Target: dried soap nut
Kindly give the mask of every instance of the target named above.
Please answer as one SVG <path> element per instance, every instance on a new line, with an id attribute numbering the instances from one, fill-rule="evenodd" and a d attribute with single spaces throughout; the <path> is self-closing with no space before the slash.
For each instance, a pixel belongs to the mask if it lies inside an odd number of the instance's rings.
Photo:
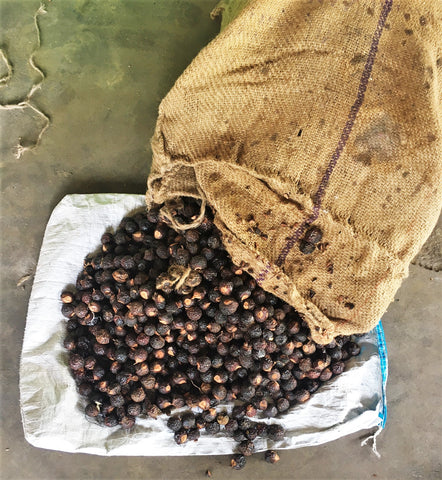
<path id="1" fill-rule="evenodd" d="M 177 432 L 182 428 L 182 423 L 179 417 L 175 416 L 177 417 L 170 417 L 167 422 L 167 427 L 172 430 L 172 431 Z"/>
<path id="2" fill-rule="evenodd" d="M 205 429 L 208 434 L 213 435 L 219 433 L 220 429 L 220 425 L 218 422 L 214 421 L 212 422 L 208 422 L 206 425 Z"/>
<path id="3" fill-rule="evenodd" d="M 254 405 L 250 404 L 249 403 L 246 407 L 246 409 L 245 413 L 247 417 L 255 417 L 257 413 L 257 410 Z"/>
<path id="4" fill-rule="evenodd" d="M 305 240 L 301 240 L 299 246 L 299 250 L 304 254 L 310 254 L 314 252 L 315 248 L 316 248 L 314 244 L 306 241 Z"/>
<path id="5" fill-rule="evenodd" d="M 224 315 L 230 315 L 234 314 L 237 310 L 239 306 L 239 304 L 233 297 L 225 296 L 227 297 L 222 297 L 219 306 L 220 312 Z"/>
<path id="6" fill-rule="evenodd" d="M 120 407 L 124 405 L 125 404 L 125 400 L 123 395 L 119 394 L 115 394 L 117 395 L 111 395 L 109 396 L 110 402 L 113 407 Z"/>
<path id="7" fill-rule="evenodd" d="M 149 390 L 155 389 L 156 379 L 153 375 L 146 375 L 148 376 L 143 376 L 140 380 L 141 383 L 144 388 L 144 389 Z"/>
<path id="8" fill-rule="evenodd" d="M 332 370 L 331 372 L 330 368 L 325 368 L 321 373 L 319 377 L 319 381 L 320 380 L 323 382 L 325 382 L 329 380 L 333 375 Z"/>
<path id="9" fill-rule="evenodd" d="M 141 387 L 137 387 L 139 388 L 135 388 L 131 393 L 131 399 L 135 402 L 142 402 L 146 397 L 146 393 L 145 393 L 143 388 Z"/>
<path id="10" fill-rule="evenodd" d="M 294 395 L 295 398 L 297 402 L 303 403 L 307 401 L 310 397 L 310 393 L 308 390 L 304 389 L 298 389 L 300 390 L 295 390 Z"/>
<path id="11" fill-rule="evenodd" d="M 258 429 L 256 424 L 254 424 L 249 427 L 249 428 L 245 430 L 245 434 L 247 438 L 247 439 L 252 441 L 256 439 L 258 435 Z"/>
<path id="12" fill-rule="evenodd" d="M 203 396 L 199 399 L 198 406 L 198 407 L 202 409 L 204 412 L 204 410 L 208 410 L 211 406 L 211 399 L 207 396 Z M 204 393 L 209 393 L 211 390 L 211 385 L 206 383 L 202 383 L 200 387 L 200 390 Z"/>
<path id="13" fill-rule="evenodd" d="M 146 412 L 148 415 L 150 417 L 155 419 L 162 413 L 160 409 L 157 405 L 153 404 L 154 405 L 151 405 L 146 408 Z"/>
<path id="14" fill-rule="evenodd" d="M 212 393 L 214 398 L 217 400 L 221 401 L 225 399 L 227 394 L 227 389 L 223 386 L 225 385 L 219 385 L 215 384 L 212 388 Z"/>
<path id="15" fill-rule="evenodd" d="M 202 412 L 201 417 L 208 423 L 212 422 L 215 420 L 216 416 L 216 410 L 215 408 L 211 408 L 206 411 Z"/>
<path id="16" fill-rule="evenodd" d="M 107 330 L 101 329 L 95 334 L 96 341 L 100 344 L 109 344 L 110 340 L 111 342 L 111 337 L 110 333 Z"/>
<path id="17" fill-rule="evenodd" d="M 279 412 L 283 412 L 289 409 L 290 408 L 290 404 L 288 400 L 286 398 L 282 397 L 277 400 L 277 408 Z"/>
<path id="18" fill-rule="evenodd" d="M 279 441 L 284 439 L 285 432 L 282 426 L 275 424 L 271 425 L 269 425 L 267 430 L 268 432 L 268 438 L 274 441 Z"/>
<path id="19" fill-rule="evenodd" d="M 119 268 L 112 273 L 112 276 L 117 283 L 125 283 L 129 277 L 129 275 L 125 269 Z"/>
<path id="20" fill-rule="evenodd" d="M 228 280 L 221 280 L 219 283 L 218 287 L 221 294 L 225 296 L 230 296 L 233 290 L 233 282 Z"/>
<path id="21" fill-rule="evenodd" d="M 322 231 L 316 226 L 315 226 L 308 229 L 304 236 L 304 241 L 309 242 L 307 243 L 315 244 L 319 243 L 322 239 Z"/>
<path id="22" fill-rule="evenodd" d="M 90 417 L 96 417 L 99 415 L 100 411 L 96 403 L 91 403 L 86 406 L 85 411 L 86 415 Z"/>
<path id="23" fill-rule="evenodd" d="M 271 450 L 265 452 L 265 461 L 272 464 L 277 463 L 280 459 L 279 455 L 275 451 Z"/>
<path id="24" fill-rule="evenodd" d="M 242 455 L 247 456 L 251 456 L 255 451 L 255 446 L 252 440 L 245 440 L 238 445 L 238 450 Z"/>
<path id="25" fill-rule="evenodd" d="M 312 355 L 316 350 L 316 346 L 314 342 L 313 341 L 309 341 L 309 342 L 303 345 L 302 348 L 304 354 L 308 355 Z"/>
<path id="26" fill-rule="evenodd" d="M 298 364 L 299 368 L 302 372 L 308 372 L 312 367 L 312 362 L 310 358 L 302 358 L 299 362 Z"/>
<path id="27" fill-rule="evenodd" d="M 63 291 L 60 296 L 61 299 L 64 304 L 69 304 L 73 302 L 75 297 L 75 296 L 72 292 L 68 291 Z"/>
<path id="28" fill-rule="evenodd" d="M 197 322 L 201 319 L 203 313 L 201 309 L 199 307 L 195 306 L 191 306 L 191 307 L 186 309 L 186 314 L 188 318 L 192 321 Z"/>
<path id="29" fill-rule="evenodd" d="M 204 256 L 200 255 L 196 255 L 190 259 L 190 267 L 194 270 L 198 271 L 202 271 L 207 268 L 207 260 Z"/>
<path id="30" fill-rule="evenodd" d="M 194 427 L 195 425 L 195 417 L 193 413 L 191 412 L 185 412 L 182 416 L 181 418 L 182 424 L 185 429 L 189 429 Z"/>
<path id="31" fill-rule="evenodd" d="M 332 363 L 330 367 L 331 370 L 334 375 L 339 375 L 344 371 L 345 367 L 345 365 L 343 361 L 339 361 Z"/>
<path id="32" fill-rule="evenodd" d="M 187 435 L 186 441 L 198 439 L 200 427 L 216 435 L 221 425 L 238 442 L 252 441 L 257 437 L 282 439 L 285 433 L 272 431 L 275 427 L 250 421 L 260 410 L 265 417 L 274 418 L 298 401 L 306 401 L 322 382 L 343 371 L 344 360 L 359 353 L 360 347 L 348 336 L 341 336 L 323 347 L 308 339 L 308 327 L 292 307 L 273 295 L 266 293 L 248 273 L 249 264 L 233 265 L 212 222 L 210 209 L 199 227 L 177 233 L 159 218 L 159 205 L 149 211 L 124 218 L 116 233 L 103 235 L 103 253 L 88 256 L 77 279 L 77 293 L 70 292 L 68 288 L 61 293 L 62 313 L 68 320 L 64 346 L 70 353 L 69 364 L 80 394 L 93 406 L 98 407 L 97 420 L 104 425 L 130 428 L 141 413 L 154 418 L 163 413 L 170 415 L 173 408 L 201 408 L 202 414 L 188 423 L 181 421 L 173 430 Z M 194 200 L 184 200 L 172 208 L 181 221 L 193 222 L 199 214 L 199 205 Z M 309 225 L 302 241 L 311 253 L 322 240 L 320 230 Z M 233 408 L 231 415 L 215 412 L 220 402 L 232 403 L 236 401 L 244 403 Z M 176 287 L 185 270 L 189 270 L 183 282 Z"/>
<path id="33" fill-rule="evenodd" d="M 71 354 L 69 361 L 70 368 L 73 370 L 79 370 L 83 368 L 84 368 L 84 359 L 78 354 Z"/>
<path id="34" fill-rule="evenodd" d="M 232 435 L 233 439 L 237 442 L 241 442 L 247 439 L 247 438 L 242 430 L 238 429 L 234 431 Z"/>
<path id="35" fill-rule="evenodd" d="M 118 421 L 117 417 L 113 414 L 109 414 L 111 415 L 106 415 L 103 422 L 105 426 L 110 427 L 114 427 L 118 425 Z"/>
<path id="36" fill-rule="evenodd" d="M 142 412 L 142 407 L 140 403 L 132 403 L 128 405 L 127 410 L 128 415 L 135 417 L 139 416 Z"/>
<path id="37" fill-rule="evenodd" d="M 88 307 L 85 303 L 81 302 L 75 307 L 74 311 L 75 315 L 79 318 L 85 318 L 88 313 Z"/>
<path id="38" fill-rule="evenodd" d="M 359 345 L 354 342 L 350 341 L 351 342 L 347 342 L 344 347 L 350 356 L 356 356 L 360 353 L 361 349 Z"/>
<path id="39" fill-rule="evenodd" d="M 233 418 L 229 418 L 228 422 L 225 425 L 225 430 L 230 433 L 232 433 L 238 429 L 238 424 L 237 420 Z"/>
<path id="40" fill-rule="evenodd" d="M 253 312 L 256 322 L 261 323 L 265 322 L 269 317 L 269 313 L 267 307 L 262 305 L 263 306 L 256 307 Z"/>
<path id="41" fill-rule="evenodd" d="M 232 458 L 230 463 L 232 468 L 236 470 L 240 470 L 245 467 L 246 463 L 246 458 L 244 455 L 240 454 L 235 454 Z"/>
<path id="42" fill-rule="evenodd" d="M 150 338 L 150 346 L 154 349 L 159 350 L 157 349 L 162 349 L 165 345 L 165 341 L 162 337 L 158 335 L 155 335 Z"/>
<path id="43" fill-rule="evenodd" d="M 119 423 L 122 427 L 123 428 L 127 430 L 131 429 L 134 425 L 135 423 L 135 419 L 134 417 L 130 415 L 126 415 L 121 418 Z"/>
<path id="44" fill-rule="evenodd" d="M 220 425 L 224 426 L 228 423 L 230 419 L 229 415 L 225 412 L 221 412 L 221 413 L 217 415 L 216 420 Z"/>

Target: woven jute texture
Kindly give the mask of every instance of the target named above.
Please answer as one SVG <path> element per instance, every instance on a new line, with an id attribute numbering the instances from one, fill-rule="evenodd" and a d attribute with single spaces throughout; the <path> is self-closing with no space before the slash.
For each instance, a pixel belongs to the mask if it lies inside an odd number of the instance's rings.
<path id="1" fill-rule="evenodd" d="M 442 202 L 441 106 L 442 58 L 442 2 L 438 0 L 360 0 L 356 1 L 252 0 L 222 33 L 201 51 L 160 104 L 158 121 L 152 142 L 153 164 L 148 181 L 147 204 L 161 203 L 178 196 L 203 197 L 216 213 L 216 224 L 222 232 L 225 245 L 236 264 L 242 262 L 263 288 L 293 305 L 308 323 L 315 341 L 326 344 L 335 335 L 365 332 L 373 328 L 387 308 L 408 271 L 409 264 L 430 233 L 437 220 Z M 318 226 L 324 235 L 312 254 L 301 253 L 300 242 L 310 226 Z"/>

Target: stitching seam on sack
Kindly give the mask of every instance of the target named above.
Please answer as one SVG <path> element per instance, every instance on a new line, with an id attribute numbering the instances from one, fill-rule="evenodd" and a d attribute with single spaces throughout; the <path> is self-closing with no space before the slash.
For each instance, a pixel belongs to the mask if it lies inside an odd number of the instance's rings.
<path id="1" fill-rule="evenodd" d="M 312 223 L 318 218 L 323 198 L 331 176 L 352 131 L 357 115 L 364 100 L 368 83 L 376 56 L 380 39 L 389 13 L 392 7 L 393 0 L 385 0 L 377 25 L 375 32 L 373 36 L 369 53 L 361 76 L 356 99 L 351 108 L 337 146 L 324 174 L 315 196 L 315 203 L 313 208 L 313 212 L 289 238 L 285 246 L 281 251 L 278 258 L 275 263 L 279 267 L 283 265 L 290 251 L 304 232 L 308 225 Z M 264 279 L 267 273 L 261 272 L 258 277 Z"/>

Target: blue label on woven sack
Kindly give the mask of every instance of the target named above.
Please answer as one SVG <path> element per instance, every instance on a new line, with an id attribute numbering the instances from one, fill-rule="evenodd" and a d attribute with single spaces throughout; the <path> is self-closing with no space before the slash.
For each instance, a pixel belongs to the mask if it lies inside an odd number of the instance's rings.
<path id="1" fill-rule="evenodd" d="M 381 373 L 382 381 L 382 405 L 379 414 L 380 421 L 379 426 L 384 429 L 387 417 L 387 407 L 386 390 L 386 386 L 388 375 L 388 361 L 387 350 L 384 332 L 381 320 L 379 322 L 375 328 L 375 332 L 377 337 L 378 348 L 380 360 Z"/>

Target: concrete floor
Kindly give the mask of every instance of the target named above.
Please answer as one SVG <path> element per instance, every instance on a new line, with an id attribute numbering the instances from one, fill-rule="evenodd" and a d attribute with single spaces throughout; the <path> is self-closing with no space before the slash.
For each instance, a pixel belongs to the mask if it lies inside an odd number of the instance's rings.
<path id="1" fill-rule="evenodd" d="M 441 334 L 440 323 L 442 275 L 414 265 L 383 320 L 389 353 L 390 370 L 387 392 L 389 413 L 386 430 L 378 437 L 378 448 L 382 456 L 379 461 L 368 447 L 360 448 L 360 442 L 366 431 L 323 446 L 282 452 L 280 462 L 274 466 L 264 463 L 259 455 L 252 457 L 244 471 L 231 472 L 227 457 L 101 457 L 39 450 L 24 441 L 19 408 L 18 369 L 28 300 L 46 222 L 54 206 L 68 193 L 110 192 L 143 193 L 150 162 L 149 139 L 153 132 L 158 104 L 182 71 L 203 45 L 216 35 L 219 24 L 208 18 L 216 0 L 110 0 L 103 2 L 84 0 L 55 0 L 47 3 L 47 14 L 39 16 L 41 47 L 34 58 L 46 77 L 31 101 L 49 116 L 51 122 L 37 149 L 16 159 L 13 148 L 19 143 L 32 146 L 44 121 L 32 109 L 0 110 L 1 142 L 1 318 L 1 442 L 0 478 L 5 479 L 109 479 L 133 478 L 184 479 L 205 478 L 206 469 L 212 470 L 212 478 L 345 479 L 442 479 L 440 395 Z M 0 0 L 1 45 L 14 70 L 8 85 L 0 87 L 0 103 L 16 103 L 24 99 L 39 75 L 27 63 L 37 41 L 33 16 L 41 4 L 39 0 Z M 7 73 L 7 66 L 0 61 L 0 77 Z"/>

